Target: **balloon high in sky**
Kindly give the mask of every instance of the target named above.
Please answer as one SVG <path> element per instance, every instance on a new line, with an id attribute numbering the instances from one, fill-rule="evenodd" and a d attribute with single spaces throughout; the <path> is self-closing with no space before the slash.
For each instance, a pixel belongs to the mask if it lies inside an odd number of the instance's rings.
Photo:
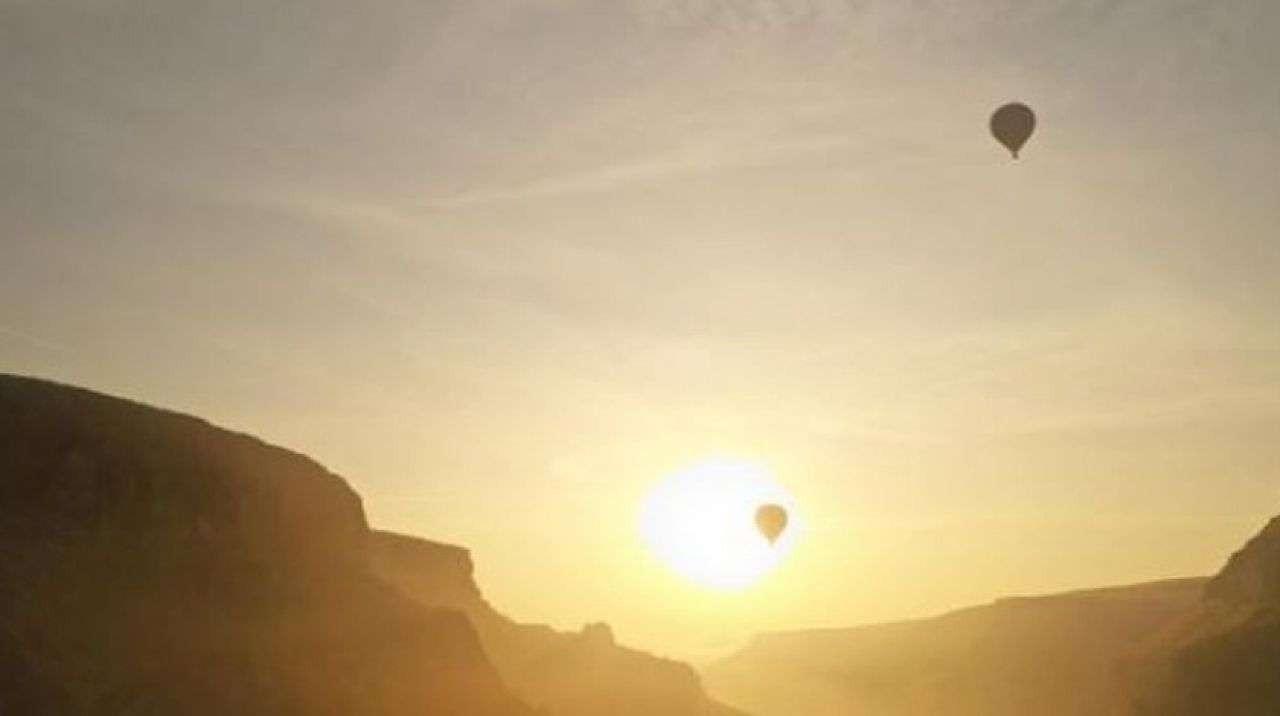
<path id="1" fill-rule="evenodd" d="M 755 517 L 757 527 L 761 533 L 772 545 L 785 530 L 788 520 L 788 514 L 784 508 L 775 504 L 767 504 L 758 508 Z"/>
<path id="2" fill-rule="evenodd" d="M 1019 103 L 1010 103 L 1004 105 L 995 111 L 990 120 L 990 127 L 992 135 L 1011 152 L 1014 158 L 1018 158 L 1021 149 L 1032 135 L 1036 126 L 1036 116 L 1033 110 L 1025 104 Z"/>

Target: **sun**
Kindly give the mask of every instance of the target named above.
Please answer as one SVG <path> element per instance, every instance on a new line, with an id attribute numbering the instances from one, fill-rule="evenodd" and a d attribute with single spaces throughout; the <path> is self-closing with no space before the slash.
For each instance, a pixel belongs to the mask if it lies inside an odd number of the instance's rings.
<path id="1" fill-rule="evenodd" d="M 747 461 L 712 457 L 672 473 L 651 488 L 641 505 L 639 513 L 639 529 L 649 547 L 670 570 L 700 586 L 721 591 L 736 591 L 756 583 L 774 569 L 792 548 L 798 533 L 793 498 L 775 480 L 767 467 Z M 782 505 L 792 517 L 787 530 L 772 544 L 758 531 L 755 521 L 756 509 L 765 504 Z"/>

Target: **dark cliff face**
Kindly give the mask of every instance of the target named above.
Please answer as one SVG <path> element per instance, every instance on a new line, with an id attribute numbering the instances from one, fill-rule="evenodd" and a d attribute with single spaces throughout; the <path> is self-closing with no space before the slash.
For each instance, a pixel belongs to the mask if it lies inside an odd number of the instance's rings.
<path id="1" fill-rule="evenodd" d="M 0 713 L 99 714 L 462 714 L 519 716 L 530 713 L 502 686 L 464 615 L 414 603 L 370 575 L 365 552 L 369 535 L 358 496 L 341 480 L 307 458 L 190 418 L 79 390 L 28 379 L 0 376 Z"/>
<path id="2" fill-rule="evenodd" d="M 13 533 L 31 532 L 38 548 L 76 550 L 108 544 L 182 554 L 187 563 L 205 562 L 230 569 L 259 569 L 273 575 L 341 573 L 361 561 L 366 525 L 359 497 L 339 478 L 303 456 L 213 426 L 196 419 L 85 391 L 36 381 L 0 376 L 0 511 L 0 526 Z"/>
<path id="3" fill-rule="evenodd" d="M 1137 702 L 1136 712 L 1145 716 L 1267 716 L 1280 713 L 1280 518 L 1274 519 L 1254 538 L 1232 557 L 1222 571 L 1209 582 L 1199 610 L 1175 631 L 1161 653 L 1153 656 L 1147 689 Z"/>
<path id="4" fill-rule="evenodd" d="M 405 594 L 424 606 L 458 610 L 473 618 L 486 619 L 499 616 L 485 600 L 474 578 L 474 567 L 470 553 L 465 548 L 383 531 L 373 531 L 368 542 L 369 561 L 375 574 L 396 586 Z"/>
<path id="5" fill-rule="evenodd" d="M 1271 604 L 1280 603 L 1280 517 L 1271 520 L 1263 530 L 1232 556 L 1221 572 L 1210 581 L 1205 593 L 1206 601 L 1226 604 Z"/>
<path id="6" fill-rule="evenodd" d="M 461 548 L 378 532 L 371 550 L 372 563 L 383 578 L 423 605 L 463 610 L 476 626 L 484 646 L 504 681 L 526 702 L 545 708 L 552 716 L 654 716 L 728 716 L 739 713 L 711 701 L 703 692 L 698 676 L 689 666 L 617 645 L 607 624 L 592 624 L 577 633 L 559 632 L 545 626 L 518 624 L 496 611 L 483 599 L 472 578 L 470 556 Z"/>

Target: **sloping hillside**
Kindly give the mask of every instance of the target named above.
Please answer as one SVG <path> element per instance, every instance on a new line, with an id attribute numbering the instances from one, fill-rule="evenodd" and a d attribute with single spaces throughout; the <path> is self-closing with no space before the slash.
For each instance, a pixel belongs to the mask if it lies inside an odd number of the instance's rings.
<path id="1" fill-rule="evenodd" d="M 371 577 L 364 558 L 368 530 L 358 496 L 341 480 L 308 459 L 190 418 L 79 390 L 26 379 L 0 376 L 0 714 L 379 714 L 525 716 L 532 713 L 504 688 L 465 617 L 454 611 L 423 608 Z"/>
<path id="2" fill-rule="evenodd" d="M 1136 711 L 1144 716 L 1268 716 L 1280 713 L 1280 518 L 1276 518 L 1230 559 L 1224 569 L 1207 584 L 1200 608 L 1174 631 L 1151 660 L 1149 679 Z"/>
<path id="3" fill-rule="evenodd" d="M 484 600 L 472 577 L 472 565 L 468 553 L 460 548 L 387 533 L 377 533 L 370 553 L 378 574 L 426 606 L 454 608 L 465 612 L 478 630 L 483 645 L 505 682 L 528 703 L 542 706 L 556 716 L 655 716 L 730 716 L 738 712 L 708 700 L 693 669 L 682 663 L 662 659 L 616 644 L 607 624 L 589 625 L 577 633 L 560 632 L 545 626 L 515 623 L 495 610 Z"/>
<path id="4" fill-rule="evenodd" d="M 488 606 L 473 579 L 470 556 L 460 548 L 368 529 L 359 498 L 344 481 L 304 456 L 170 412 L 42 381 L 0 375 L 0 714 L 363 714 L 433 716 L 602 716 L 606 715 L 727 716 L 738 713 L 709 701 L 691 667 L 616 645 L 607 626 L 595 624 L 576 634 L 514 623 Z"/>
<path id="5" fill-rule="evenodd" d="M 770 634 L 761 636 L 745 650 L 708 670 L 706 677 L 713 695 L 763 716 L 845 716 L 852 713 L 873 716 L 1026 716 L 1065 716 L 1126 714 L 1130 704 L 1130 673 L 1144 643 L 1195 608 L 1204 580 L 1182 580 L 1040 597 L 1007 599 L 930 619 L 848 629 Z"/>

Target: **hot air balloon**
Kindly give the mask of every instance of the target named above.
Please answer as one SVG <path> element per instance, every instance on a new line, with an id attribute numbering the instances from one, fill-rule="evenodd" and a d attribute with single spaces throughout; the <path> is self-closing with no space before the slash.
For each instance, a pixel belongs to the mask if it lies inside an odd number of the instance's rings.
<path id="1" fill-rule="evenodd" d="M 758 508 L 755 515 L 756 525 L 762 535 L 773 545 L 786 528 L 788 520 L 787 511 L 782 506 L 775 504 L 765 504 Z"/>
<path id="2" fill-rule="evenodd" d="M 1014 158 L 1018 158 L 1019 152 L 1034 132 L 1036 125 L 1036 116 L 1033 110 L 1025 104 L 1019 103 L 1010 103 L 1004 105 L 995 111 L 990 120 L 990 127 L 992 135 L 1011 152 Z"/>

